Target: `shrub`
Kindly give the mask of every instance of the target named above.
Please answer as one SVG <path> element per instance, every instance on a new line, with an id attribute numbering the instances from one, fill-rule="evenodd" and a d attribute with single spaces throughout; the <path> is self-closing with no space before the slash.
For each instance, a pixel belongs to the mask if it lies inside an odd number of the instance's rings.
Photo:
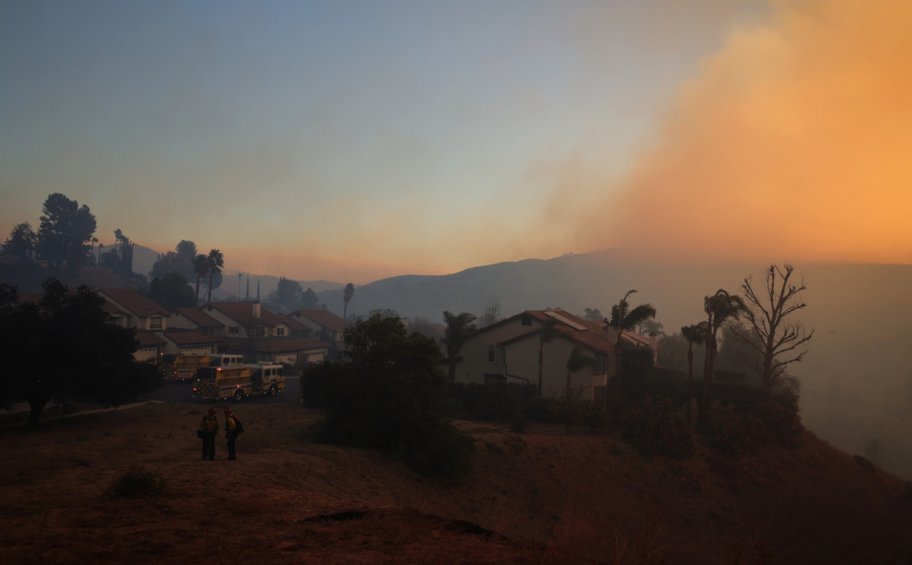
<path id="1" fill-rule="evenodd" d="M 307 405 L 324 407 L 326 418 L 320 434 L 326 442 L 374 447 L 396 453 L 415 470 L 424 474 L 455 478 L 467 472 L 473 447 L 471 439 L 450 426 L 444 417 L 447 409 L 446 379 L 439 369 L 440 353 L 434 340 L 416 333 L 408 334 L 399 318 L 381 314 L 376 314 L 346 330 L 347 358 L 337 362 L 327 362 L 309 369 L 302 378 L 302 399 Z"/>
<path id="2" fill-rule="evenodd" d="M 689 428 L 679 416 L 670 402 L 652 402 L 648 399 L 631 407 L 619 420 L 624 440 L 644 456 L 660 455 L 668 457 L 679 458 L 689 456 L 692 452 L 693 446 Z"/>
<path id="3" fill-rule="evenodd" d="M 109 488 L 109 493 L 114 496 L 133 499 L 159 496 L 164 490 L 166 479 L 158 474 L 147 470 L 143 467 L 138 467 L 134 466 L 122 474 L 115 478 Z"/>
<path id="4" fill-rule="evenodd" d="M 716 447 L 724 452 L 732 454 L 741 454 L 759 445 L 770 444 L 793 445 L 804 429 L 800 419 L 799 411 L 798 396 L 792 389 L 783 388 L 773 393 L 766 395 L 757 402 L 749 405 L 739 406 L 730 411 L 716 414 L 711 431 Z"/>

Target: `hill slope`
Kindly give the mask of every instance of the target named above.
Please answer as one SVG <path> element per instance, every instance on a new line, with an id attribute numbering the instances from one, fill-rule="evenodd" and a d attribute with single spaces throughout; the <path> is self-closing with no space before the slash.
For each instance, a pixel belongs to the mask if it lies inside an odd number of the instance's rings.
<path id="1" fill-rule="evenodd" d="M 907 486 L 891 476 L 863 467 L 808 433 L 797 449 L 770 449 L 738 460 L 721 459 L 704 450 L 685 462 L 641 458 L 615 436 L 532 426 L 527 434 L 517 435 L 500 426 L 460 423 L 475 436 L 477 451 L 473 470 L 465 484 L 447 485 L 415 475 L 400 463 L 375 452 L 311 443 L 304 431 L 319 415 L 294 405 L 261 403 L 237 408 L 248 430 L 239 442 L 239 461 L 201 461 L 193 432 L 205 406 L 153 405 L 50 424 L 37 431 L 7 430 L 0 433 L 6 461 L 0 469 L 0 524 L 6 540 L 0 549 L 0 562 L 185 562 L 205 558 L 235 562 L 402 562 L 505 563 L 576 562 L 586 559 L 638 562 L 631 557 L 650 557 L 652 563 L 752 563 L 768 556 L 771 563 L 906 563 L 912 556 L 912 504 Z M 136 464 L 167 478 L 165 493 L 158 498 L 130 500 L 104 494 L 113 479 Z M 225 457 L 221 441 L 216 456 Z"/>

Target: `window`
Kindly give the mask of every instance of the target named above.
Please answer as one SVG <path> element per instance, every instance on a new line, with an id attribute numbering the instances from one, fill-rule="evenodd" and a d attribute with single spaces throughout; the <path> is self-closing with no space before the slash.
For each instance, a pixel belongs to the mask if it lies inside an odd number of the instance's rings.
<path id="1" fill-rule="evenodd" d="M 259 337 L 265 337 L 266 335 L 266 328 L 263 326 L 258 326 L 256 329 L 256 336 Z"/>
<path id="2" fill-rule="evenodd" d="M 531 326 L 532 324 L 532 318 L 529 314 L 524 314 L 521 319 L 521 324 L 524 326 Z"/>
<path id="3" fill-rule="evenodd" d="M 231 335 L 238 335 L 239 333 L 239 327 L 235 326 L 230 326 L 228 329 L 228 333 Z"/>
<path id="4" fill-rule="evenodd" d="M 276 328 L 276 335 L 279 336 L 286 336 L 286 329 L 284 326 L 280 326 Z"/>
<path id="5" fill-rule="evenodd" d="M 149 318 L 149 328 L 153 330 L 158 330 L 162 329 L 163 321 L 161 317 L 156 317 Z"/>
<path id="6" fill-rule="evenodd" d="M 491 345 L 488 349 L 488 363 L 494 363 L 496 359 L 496 350 L 495 346 Z"/>

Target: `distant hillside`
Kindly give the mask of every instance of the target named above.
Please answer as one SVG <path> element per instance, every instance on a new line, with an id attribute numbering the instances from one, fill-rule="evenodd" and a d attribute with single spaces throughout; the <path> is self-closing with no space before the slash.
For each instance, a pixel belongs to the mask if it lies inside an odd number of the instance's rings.
<path id="1" fill-rule="evenodd" d="M 808 285 L 801 321 L 816 332 L 805 361 L 794 370 L 803 383 L 802 405 L 807 423 L 815 432 L 852 453 L 879 452 L 886 468 L 912 478 L 912 326 L 907 319 L 912 309 L 912 265 L 797 264 Z M 668 333 L 679 332 L 681 326 L 703 320 L 703 297 L 722 287 L 738 294 L 744 276 L 760 276 L 764 264 L 731 263 L 727 264 L 654 264 L 612 251 L 561 256 L 550 260 L 527 260 L 489 265 L 440 276 L 411 275 L 388 278 L 358 287 L 348 309 L 349 315 L 362 315 L 379 308 L 391 309 L 408 318 L 423 317 L 439 323 L 443 310 L 481 314 L 487 304 L 498 301 L 505 316 L 524 310 L 557 306 L 579 314 L 587 307 L 599 308 L 605 315 L 628 289 L 638 289 L 632 300 L 633 304 L 648 302 L 658 309 L 657 319 Z M 343 304 L 341 288 L 320 293 L 320 299 L 341 316 Z"/>

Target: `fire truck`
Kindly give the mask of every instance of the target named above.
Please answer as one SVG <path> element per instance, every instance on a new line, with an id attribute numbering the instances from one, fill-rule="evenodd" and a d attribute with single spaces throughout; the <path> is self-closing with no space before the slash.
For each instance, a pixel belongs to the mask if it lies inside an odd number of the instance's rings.
<path id="1" fill-rule="evenodd" d="M 193 395 L 199 398 L 207 399 L 240 401 L 252 396 L 274 396 L 285 390 L 285 379 L 282 365 L 269 363 L 248 364 L 238 363 L 223 363 L 225 364 L 202 367 L 197 370 L 193 385 Z"/>
<path id="2" fill-rule="evenodd" d="M 210 364 L 212 357 L 208 354 L 180 354 L 175 356 L 171 366 L 170 382 L 184 382 L 191 381 L 195 376 L 197 370 Z"/>

